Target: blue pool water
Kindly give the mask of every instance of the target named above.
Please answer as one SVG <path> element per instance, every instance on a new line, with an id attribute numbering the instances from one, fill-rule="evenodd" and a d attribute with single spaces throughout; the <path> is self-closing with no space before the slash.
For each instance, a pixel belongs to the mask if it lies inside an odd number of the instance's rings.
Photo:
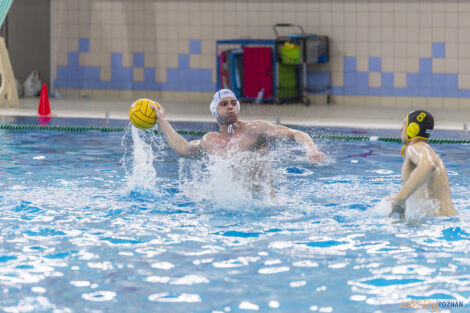
<path id="1" fill-rule="evenodd" d="M 469 145 L 433 145 L 447 166 L 453 199 L 459 216 L 451 218 L 424 218 L 399 221 L 385 217 L 374 209 L 383 198 L 400 189 L 401 146 L 395 143 L 325 140 L 316 142 L 329 156 L 328 165 L 312 167 L 302 159 L 302 151 L 293 145 L 282 143 L 273 145 L 271 161 L 274 171 L 275 200 L 252 196 L 228 179 L 223 165 L 180 159 L 168 148 L 161 137 L 147 135 L 138 139 L 148 144 L 133 142 L 132 133 L 66 132 L 40 131 L 36 132 L 0 130 L 0 310 L 7 312 L 374 312 L 399 312 L 403 300 L 420 299 L 449 299 L 467 302 L 470 297 L 470 182 Z M 373 130 L 360 132 L 374 136 Z M 328 132 L 312 128 L 313 132 Z"/>

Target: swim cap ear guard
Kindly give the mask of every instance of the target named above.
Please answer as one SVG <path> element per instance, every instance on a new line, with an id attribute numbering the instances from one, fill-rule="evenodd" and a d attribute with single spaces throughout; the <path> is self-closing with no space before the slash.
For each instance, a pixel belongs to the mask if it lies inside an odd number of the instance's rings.
<path id="1" fill-rule="evenodd" d="M 230 97 L 237 99 L 237 107 L 239 112 L 240 110 L 240 104 L 234 92 L 228 89 L 221 89 L 214 94 L 212 101 L 210 105 L 210 110 L 212 114 L 218 120 L 217 107 L 219 103 L 223 98 Z"/>
<path id="2" fill-rule="evenodd" d="M 414 122 L 409 124 L 406 131 L 408 139 L 409 138 L 413 138 L 417 136 L 419 134 L 420 130 L 419 124 L 418 124 Z"/>
<path id="3" fill-rule="evenodd" d="M 423 139 L 427 140 L 433 132 L 434 124 L 434 120 L 432 114 L 424 110 L 416 110 L 408 113 L 406 120 L 406 126 L 407 144 L 411 140 L 415 138 Z M 401 153 L 404 157 L 405 155 L 407 145 L 402 148 Z"/>

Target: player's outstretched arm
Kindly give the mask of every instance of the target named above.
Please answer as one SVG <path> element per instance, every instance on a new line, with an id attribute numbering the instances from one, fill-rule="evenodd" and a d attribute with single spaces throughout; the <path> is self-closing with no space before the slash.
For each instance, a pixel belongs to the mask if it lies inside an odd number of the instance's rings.
<path id="1" fill-rule="evenodd" d="M 309 162 L 313 164 L 318 163 L 324 161 L 326 157 L 325 154 L 319 151 L 318 150 L 315 144 L 310 136 L 304 132 L 298 130 L 294 130 L 284 126 L 280 125 L 276 125 L 268 122 L 262 121 L 258 121 L 253 123 L 253 127 L 263 134 L 267 136 L 272 138 L 285 139 L 295 141 L 304 147 L 306 153 L 306 157 Z"/>
<path id="2" fill-rule="evenodd" d="M 164 108 L 159 104 L 155 106 L 151 104 L 150 105 L 155 112 L 157 117 L 157 122 L 165 137 L 171 149 L 182 157 L 200 157 L 202 152 L 201 147 L 201 141 L 197 140 L 189 142 L 176 132 L 166 118 Z"/>

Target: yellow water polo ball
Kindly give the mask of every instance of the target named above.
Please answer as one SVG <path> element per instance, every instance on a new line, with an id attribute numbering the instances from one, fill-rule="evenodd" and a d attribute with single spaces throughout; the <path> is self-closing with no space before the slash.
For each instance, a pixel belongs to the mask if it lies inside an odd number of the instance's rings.
<path id="1" fill-rule="evenodd" d="M 151 128 L 155 125 L 157 118 L 154 110 L 150 106 L 150 104 L 157 106 L 157 104 L 151 100 L 143 98 L 145 99 L 139 99 L 134 102 L 131 106 L 129 112 L 129 118 L 132 124 L 136 127 L 140 129 L 147 129 Z"/>

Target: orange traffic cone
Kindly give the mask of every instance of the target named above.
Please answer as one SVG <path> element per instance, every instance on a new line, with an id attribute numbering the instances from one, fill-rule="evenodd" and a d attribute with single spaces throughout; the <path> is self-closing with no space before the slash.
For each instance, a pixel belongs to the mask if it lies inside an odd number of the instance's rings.
<path id="1" fill-rule="evenodd" d="M 40 95 L 40 99 L 38 109 L 38 114 L 44 116 L 44 115 L 48 115 L 51 113 L 49 101 L 47 88 L 47 84 L 45 82 L 42 86 L 41 92 Z"/>
<path id="2" fill-rule="evenodd" d="M 51 119 L 51 117 L 49 116 L 39 116 L 37 117 L 39 125 L 48 125 L 50 123 Z"/>

